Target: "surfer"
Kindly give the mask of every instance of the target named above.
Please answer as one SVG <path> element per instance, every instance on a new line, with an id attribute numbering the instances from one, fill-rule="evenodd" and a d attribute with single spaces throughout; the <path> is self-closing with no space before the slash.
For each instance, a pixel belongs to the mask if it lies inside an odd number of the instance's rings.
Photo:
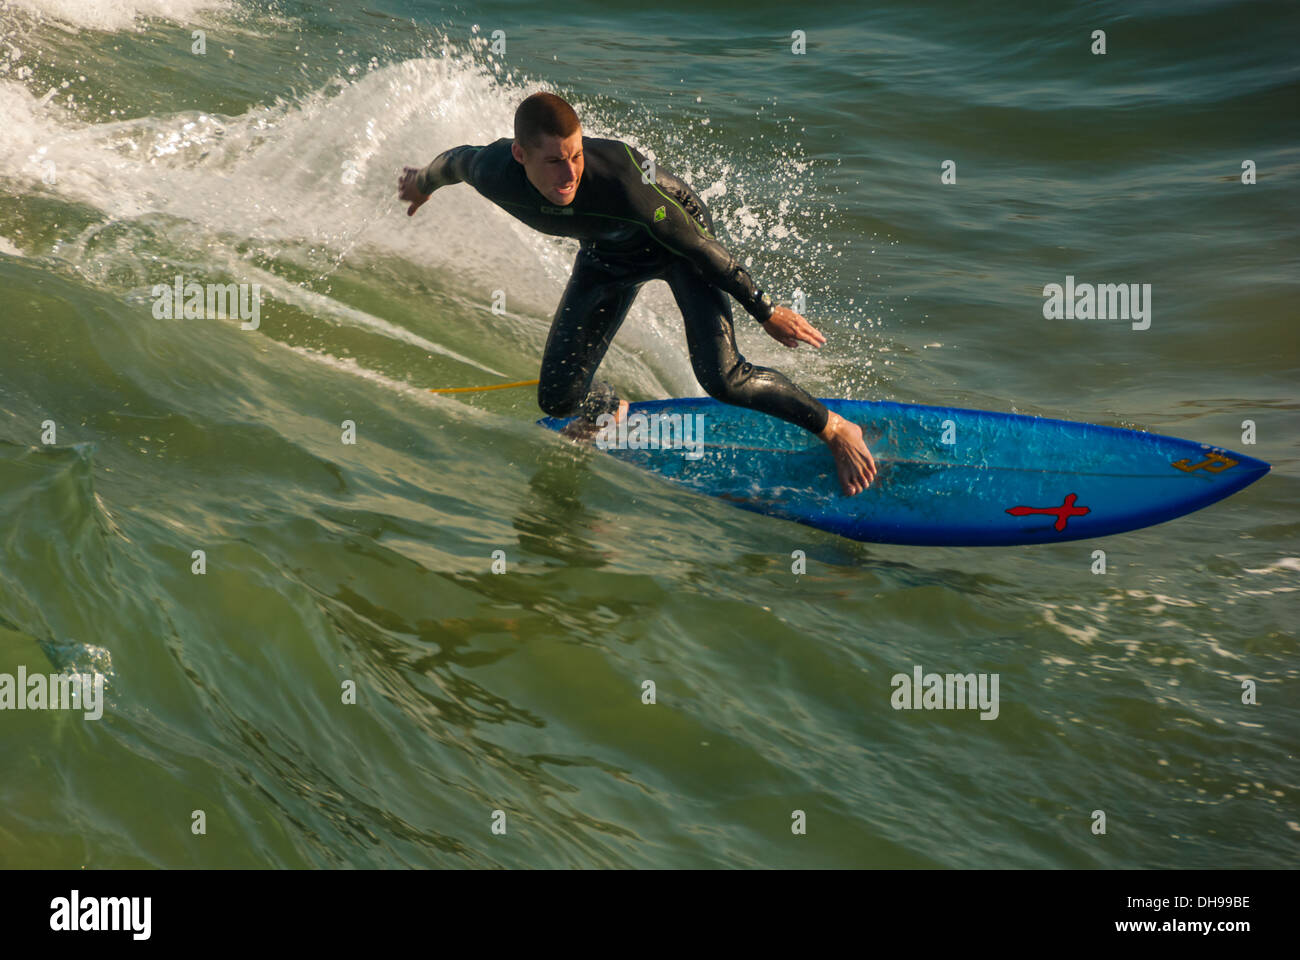
<path id="1" fill-rule="evenodd" d="M 661 167 L 654 167 L 636 150 L 620 140 L 583 137 L 577 114 L 563 98 L 545 92 L 528 96 L 515 112 L 514 135 L 484 146 L 463 145 L 446 150 L 424 168 L 404 167 L 397 190 L 412 216 L 437 188 L 464 181 L 516 218 L 543 233 L 578 238 L 580 248 L 545 344 L 539 378 L 538 404 L 550 417 L 581 415 L 579 433 L 592 434 L 602 413 L 624 419 L 628 406 L 607 383 L 592 378 L 644 281 L 666 279 L 683 317 L 693 372 L 705 391 L 717 400 L 770 414 L 812 431 L 830 447 L 845 495 L 857 495 L 874 479 L 877 467 L 857 425 L 837 415 L 777 371 L 748 363 L 736 347 L 729 293 L 775 340 L 792 349 L 801 341 L 820 348 L 826 338 L 796 311 L 773 303 L 714 236 L 712 216 L 690 186 Z"/>

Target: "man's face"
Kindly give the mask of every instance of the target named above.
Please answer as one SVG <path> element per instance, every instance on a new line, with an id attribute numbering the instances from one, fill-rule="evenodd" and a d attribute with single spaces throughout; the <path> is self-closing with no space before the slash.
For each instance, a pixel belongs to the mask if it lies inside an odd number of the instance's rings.
<path id="1" fill-rule="evenodd" d="M 517 140 L 512 146 L 512 153 L 515 159 L 524 166 L 528 179 L 541 194 L 558 206 L 568 205 L 573 200 L 584 169 L 584 162 L 582 150 L 582 133 L 580 128 L 567 138 L 543 135 L 538 146 L 525 150 Z"/>

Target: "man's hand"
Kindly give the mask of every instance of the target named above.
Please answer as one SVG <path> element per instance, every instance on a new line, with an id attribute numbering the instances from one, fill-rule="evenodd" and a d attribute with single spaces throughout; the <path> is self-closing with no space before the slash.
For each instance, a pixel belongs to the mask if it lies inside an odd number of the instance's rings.
<path id="1" fill-rule="evenodd" d="M 776 306 L 773 315 L 762 324 L 770 336 L 789 348 L 795 348 L 800 340 L 820 348 L 827 339 L 803 317 L 786 306 Z"/>
<path id="2" fill-rule="evenodd" d="M 425 194 L 421 192 L 417 184 L 420 169 L 409 167 L 403 167 L 403 171 L 398 180 L 398 195 L 400 200 L 411 203 L 406 214 L 411 217 L 421 205 L 426 202 L 431 194 Z"/>

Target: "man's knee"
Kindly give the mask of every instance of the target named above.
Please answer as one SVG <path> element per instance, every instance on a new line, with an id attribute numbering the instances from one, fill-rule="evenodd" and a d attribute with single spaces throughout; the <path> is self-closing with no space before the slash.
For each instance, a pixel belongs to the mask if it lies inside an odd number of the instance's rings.
<path id="1" fill-rule="evenodd" d="M 727 370 L 713 364 L 695 369 L 697 380 L 709 396 L 722 402 L 736 404 L 743 404 L 748 386 L 756 373 L 761 373 L 765 368 L 757 367 L 742 358 Z"/>
<path id="2" fill-rule="evenodd" d="M 602 381 L 592 384 L 585 390 L 581 384 L 572 382 L 564 383 L 543 378 L 539 384 L 538 397 L 539 407 L 549 416 L 560 418 L 581 415 L 594 421 L 603 413 L 614 413 L 621 403 L 617 394 L 607 382 Z"/>
<path id="3" fill-rule="evenodd" d="M 574 389 L 573 385 L 552 381 L 542 378 L 538 388 L 538 403 L 540 408 L 546 415 L 559 418 L 571 416 L 576 413 L 583 394 Z"/>

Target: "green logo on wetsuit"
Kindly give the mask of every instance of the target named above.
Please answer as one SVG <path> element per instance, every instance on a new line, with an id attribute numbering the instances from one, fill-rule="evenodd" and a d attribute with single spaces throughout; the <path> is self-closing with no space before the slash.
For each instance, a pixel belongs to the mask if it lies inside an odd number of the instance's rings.
<path id="1" fill-rule="evenodd" d="M 657 222 L 666 218 L 666 211 L 665 206 L 659 206 L 654 212 L 654 221 Z"/>
<path id="2" fill-rule="evenodd" d="M 573 209 L 566 207 L 559 207 L 540 205 L 540 211 L 547 214 L 566 215 L 572 216 L 575 213 Z"/>

